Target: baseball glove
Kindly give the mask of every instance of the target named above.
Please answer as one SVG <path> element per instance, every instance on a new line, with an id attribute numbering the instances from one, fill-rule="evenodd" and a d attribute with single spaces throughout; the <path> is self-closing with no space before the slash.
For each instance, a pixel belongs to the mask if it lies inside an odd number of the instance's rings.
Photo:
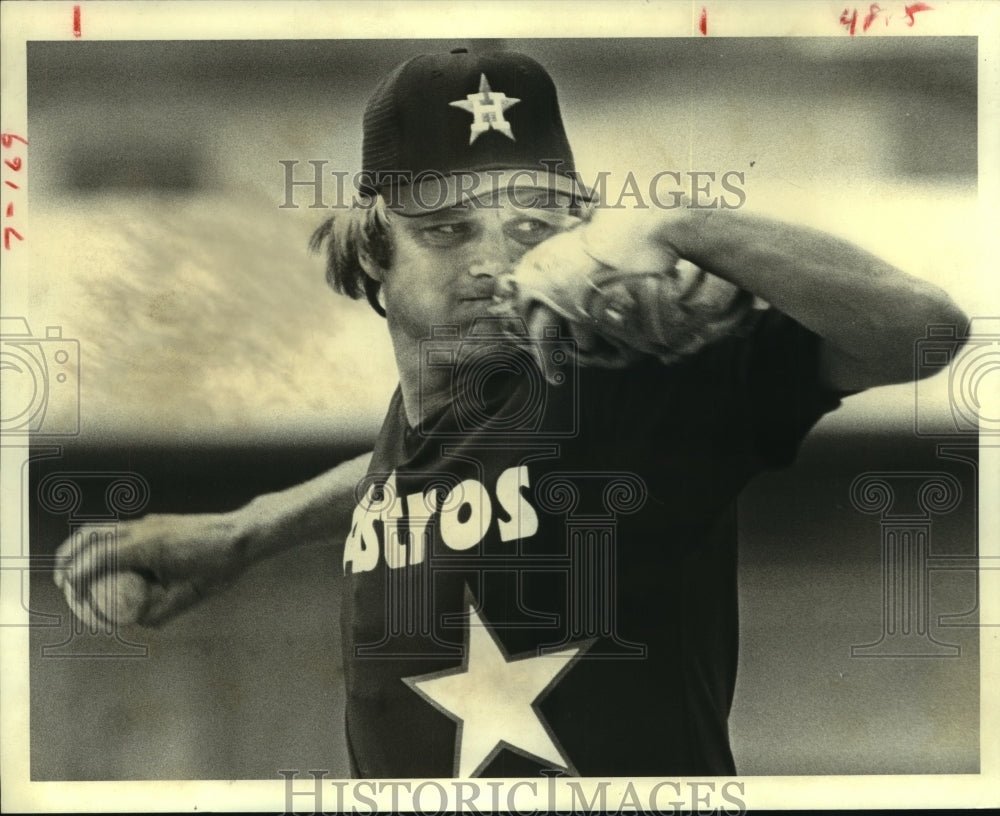
<path id="1" fill-rule="evenodd" d="M 747 329 L 761 305 L 752 294 L 669 253 L 652 265 L 648 257 L 636 262 L 642 271 L 614 268 L 595 258 L 584 237 L 585 229 L 580 227 L 549 239 L 525 255 L 515 271 L 501 279 L 498 288 L 498 310 L 523 317 L 531 336 L 542 337 L 542 327 L 559 323 L 568 330 L 582 364 L 616 368 L 631 365 L 650 355 L 668 365 L 723 337 Z"/>

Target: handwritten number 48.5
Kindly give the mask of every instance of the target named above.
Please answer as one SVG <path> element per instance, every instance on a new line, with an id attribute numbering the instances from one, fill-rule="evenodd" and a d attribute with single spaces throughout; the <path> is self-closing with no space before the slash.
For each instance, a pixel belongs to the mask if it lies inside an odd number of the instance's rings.
<path id="1" fill-rule="evenodd" d="M 860 19 L 862 32 L 867 32 L 877 18 L 883 19 L 886 26 L 888 26 L 893 17 L 892 13 L 885 10 L 878 4 L 869 4 L 868 12 L 863 15 L 856 9 L 845 8 L 840 17 L 840 23 L 847 27 L 850 35 L 854 36 Z M 912 27 L 916 24 L 916 13 L 934 10 L 933 7 L 921 2 L 904 6 L 903 15 L 906 19 L 906 25 Z"/>

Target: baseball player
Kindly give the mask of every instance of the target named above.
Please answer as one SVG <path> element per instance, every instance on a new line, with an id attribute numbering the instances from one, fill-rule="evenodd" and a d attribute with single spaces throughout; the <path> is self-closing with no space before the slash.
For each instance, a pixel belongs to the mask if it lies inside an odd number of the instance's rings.
<path id="1" fill-rule="evenodd" d="M 373 451 L 289 491 L 260 497 L 235 513 L 184 517 L 152 516 L 121 528 L 118 567 L 144 576 L 133 618 L 149 626 L 163 622 L 260 558 L 323 535 L 343 542 L 344 589 L 342 627 L 347 699 L 346 731 L 353 774 L 366 777 L 531 776 L 547 770 L 602 776 L 734 774 L 727 725 L 737 669 L 736 498 L 755 473 L 789 464 L 812 425 L 850 393 L 912 377 L 912 346 L 929 323 L 956 323 L 964 318 L 943 292 L 830 235 L 733 211 L 602 208 L 578 182 L 552 79 L 538 63 L 514 52 L 472 53 L 460 50 L 408 60 L 377 86 L 364 115 L 363 176 L 356 205 L 320 226 L 313 246 L 326 249 L 328 279 L 337 292 L 368 300 L 387 322 L 400 378 Z M 99 615 L 89 590 L 102 572 L 82 538 L 62 545 L 56 579 L 77 616 Z"/>

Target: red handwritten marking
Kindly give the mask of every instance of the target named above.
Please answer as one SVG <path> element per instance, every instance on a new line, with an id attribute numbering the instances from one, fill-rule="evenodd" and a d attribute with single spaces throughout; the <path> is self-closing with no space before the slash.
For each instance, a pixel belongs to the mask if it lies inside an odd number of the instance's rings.
<path id="1" fill-rule="evenodd" d="M 704 6 L 701 11 L 699 22 L 699 29 L 702 35 L 707 35 L 707 10 Z"/>
<path id="2" fill-rule="evenodd" d="M 877 19 L 881 16 L 887 28 L 893 19 L 893 14 L 877 3 L 871 3 L 867 12 L 861 20 L 862 32 L 867 32 Z M 859 11 L 855 8 L 845 8 L 841 14 L 839 20 L 840 24 L 848 28 L 850 36 L 855 36 L 859 19 Z M 906 24 L 910 27 L 915 26 L 915 15 L 920 12 L 933 10 L 933 8 L 925 3 L 920 2 L 903 6 L 905 12 Z"/>
<path id="3" fill-rule="evenodd" d="M 908 20 L 907 25 L 911 28 L 915 23 L 915 14 L 920 12 L 933 10 L 933 8 L 924 3 L 914 3 L 916 4 L 905 6 L 905 14 Z"/>
<path id="4" fill-rule="evenodd" d="M 854 37 L 857 18 L 857 9 L 848 17 L 849 10 L 845 8 L 840 17 L 840 23 L 844 25 L 849 25 L 849 35 Z"/>
<path id="5" fill-rule="evenodd" d="M 863 23 L 863 31 L 867 31 L 882 10 L 878 4 L 871 4 L 869 8 L 869 12 L 866 16 Z"/>
<path id="6" fill-rule="evenodd" d="M 0 133 L 0 144 L 6 149 L 12 149 L 16 140 L 27 146 L 28 141 L 19 135 L 9 132 Z M 23 242 L 25 237 L 13 227 L 5 227 L 3 231 L 3 245 L 5 250 L 10 250 L 12 237 Z M 15 156 L 10 159 L 4 159 L 3 164 L 12 171 L 19 172 L 23 166 L 23 160 L 21 156 Z M 10 201 L 5 208 L 5 217 L 10 218 L 14 216 L 14 202 Z M 20 190 L 20 186 L 9 180 L 4 180 L 4 184 L 11 189 Z"/>
<path id="7" fill-rule="evenodd" d="M 13 227 L 5 227 L 3 235 L 4 248 L 8 250 L 10 249 L 10 241 L 11 235 L 21 241 L 25 240 Z"/>
<path id="8" fill-rule="evenodd" d="M 73 34 L 75 38 L 80 38 L 82 35 L 81 20 L 81 8 L 78 4 L 73 7 Z"/>

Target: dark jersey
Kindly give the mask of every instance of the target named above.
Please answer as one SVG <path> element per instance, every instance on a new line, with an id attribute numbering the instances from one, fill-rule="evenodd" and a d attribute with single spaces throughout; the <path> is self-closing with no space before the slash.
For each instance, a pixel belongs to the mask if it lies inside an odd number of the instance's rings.
<path id="1" fill-rule="evenodd" d="M 553 385 L 495 349 L 467 347 L 457 356 L 428 359 L 428 364 L 466 366 L 453 401 L 418 429 L 408 427 L 399 391 L 393 397 L 345 544 L 345 597 L 342 615 L 349 749 L 356 774 L 367 777 L 531 776 L 549 768 L 587 776 L 644 776 L 734 774 L 727 727 L 737 668 L 736 498 L 754 473 L 790 463 L 804 434 L 839 399 L 816 384 L 817 337 L 778 313 L 767 312 L 749 337 L 727 339 L 670 368 L 653 363 L 622 370 L 579 368 L 550 349 L 562 366 Z"/>

